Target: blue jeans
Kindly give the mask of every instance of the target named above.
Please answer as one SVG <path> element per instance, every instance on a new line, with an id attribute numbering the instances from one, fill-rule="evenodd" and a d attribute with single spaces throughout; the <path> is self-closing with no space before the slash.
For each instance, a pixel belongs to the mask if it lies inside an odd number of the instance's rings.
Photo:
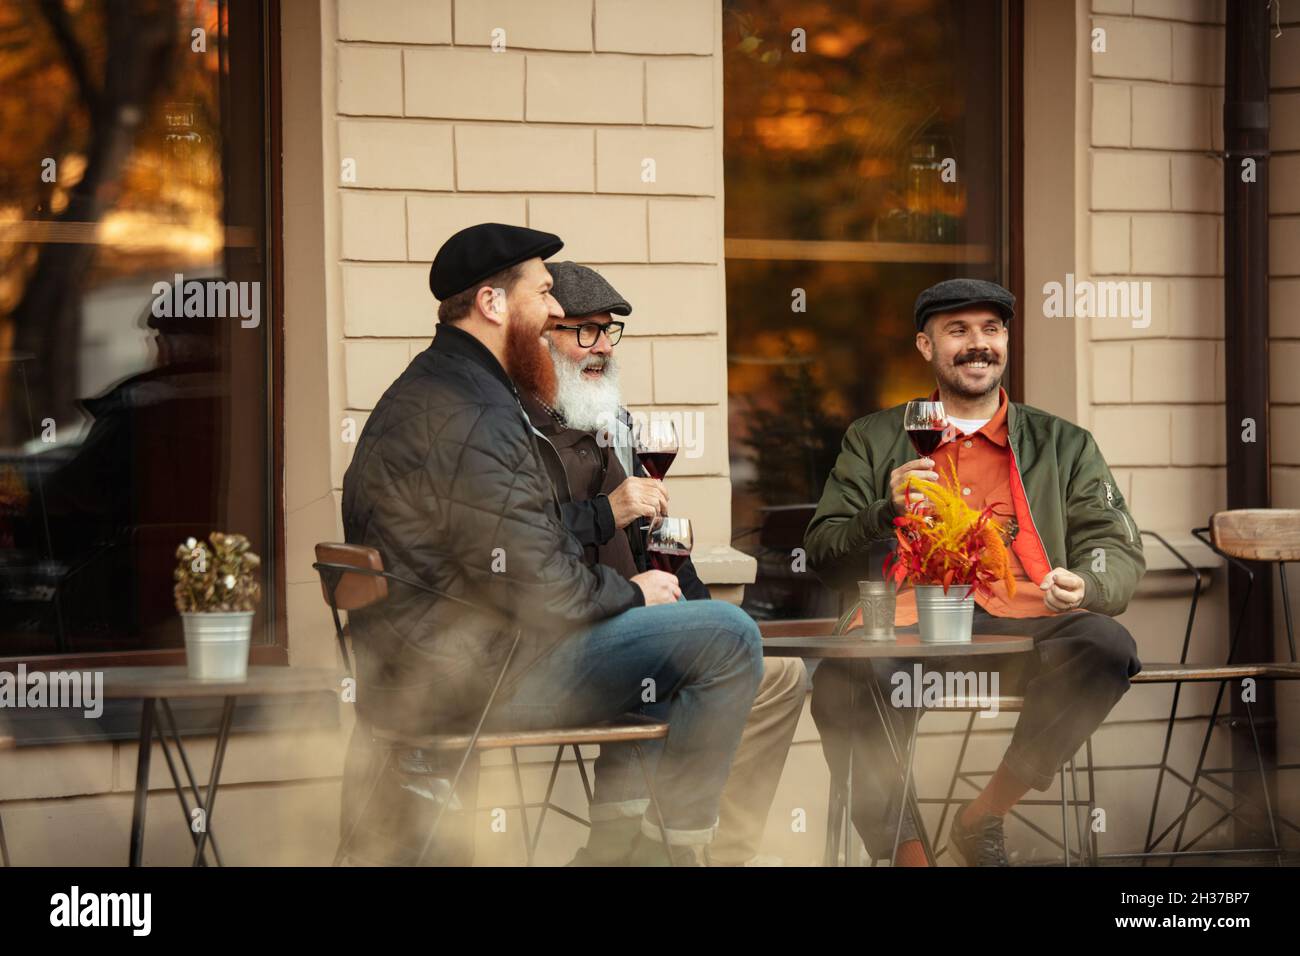
<path id="1" fill-rule="evenodd" d="M 670 844 L 702 844 L 710 841 L 718 818 L 719 798 L 763 671 L 760 632 L 750 616 L 729 603 L 708 600 L 635 608 L 574 634 L 527 670 L 507 698 L 496 705 L 489 723 L 494 727 L 520 730 L 576 726 L 636 713 L 670 722 L 667 740 L 640 743 L 654 783 Z M 603 745 L 595 766 L 595 784 L 591 813 L 592 821 L 644 815 L 649 802 L 645 782 L 631 744 Z M 659 837 L 657 821 L 642 820 L 647 834 Z"/>

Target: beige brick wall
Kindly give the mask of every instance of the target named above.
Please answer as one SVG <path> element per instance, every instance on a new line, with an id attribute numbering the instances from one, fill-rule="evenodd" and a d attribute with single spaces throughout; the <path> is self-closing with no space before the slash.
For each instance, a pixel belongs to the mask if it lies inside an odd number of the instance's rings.
<path id="1" fill-rule="evenodd" d="M 725 330 L 721 232 L 721 119 L 720 6 L 715 0 L 667 0 L 654 4 L 616 0 L 447 0 L 440 2 L 339 0 L 332 87 L 339 164 L 354 161 L 354 179 L 342 178 L 325 201 L 337 204 L 337 264 L 342 322 L 331 384 L 339 415 L 361 418 L 434 331 L 436 304 L 426 289 L 427 266 L 439 245 L 454 231 L 477 221 L 503 221 L 556 232 L 567 241 L 561 256 L 599 268 L 634 305 L 634 314 L 619 350 L 628 403 L 638 409 L 660 408 L 698 414 L 703 430 L 700 454 L 675 466 L 669 492 L 697 525 L 697 544 L 707 549 L 729 544 L 729 491 L 725 403 Z M 334 462 L 333 486 L 338 489 L 352 449 L 344 446 Z"/>
<path id="2" fill-rule="evenodd" d="M 1142 527 L 1183 535 L 1224 504 L 1222 162 L 1212 151 L 1221 149 L 1223 3 L 1134 0 L 1092 0 L 1089 30 L 1105 30 L 1106 51 L 1088 53 L 1088 162 L 1083 168 L 1089 237 L 1086 277 L 1099 281 L 1151 282 L 1150 327 L 1139 328 L 1126 318 L 1089 319 L 1088 376 L 1090 425 Z"/>

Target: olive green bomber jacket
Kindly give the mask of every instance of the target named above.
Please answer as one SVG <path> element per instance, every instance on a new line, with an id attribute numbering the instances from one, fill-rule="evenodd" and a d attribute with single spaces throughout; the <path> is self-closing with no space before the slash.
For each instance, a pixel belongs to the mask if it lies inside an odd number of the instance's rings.
<path id="1" fill-rule="evenodd" d="M 1146 567 L 1139 530 L 1093 437 L 1087 430 L 1034 407 L 1012 402 L 1008 409 L 1008 434 L 1012 457 L 1011 489 L 1019 530 L 1013 547 L 1031 579 L 1039 582 L 1055 566 L 1068 568 L 1087 582 L 1083 608 L 1112 616 L 1123 613 Z M 903 404 L 859 419 L 846 431 L 842 448 L 804 537 L 809 564 L 829 587 L 844 589 L 866 576 L 869 545 L 894 535 L 889 479 L 892 470 L 916 457 L 903 427 Z"/>

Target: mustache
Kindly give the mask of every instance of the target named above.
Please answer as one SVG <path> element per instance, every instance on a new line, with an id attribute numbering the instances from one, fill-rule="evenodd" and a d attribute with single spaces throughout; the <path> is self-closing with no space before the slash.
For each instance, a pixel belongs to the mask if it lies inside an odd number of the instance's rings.
<path id="1" fill-rule="evenodd" d="M 980 361 L 993 365 L 999 364 L 1000 361 L 994 353 L 990 350 L 981 350 L 961 354 L 954 359 L 954 365 L 958 366 Z"/>

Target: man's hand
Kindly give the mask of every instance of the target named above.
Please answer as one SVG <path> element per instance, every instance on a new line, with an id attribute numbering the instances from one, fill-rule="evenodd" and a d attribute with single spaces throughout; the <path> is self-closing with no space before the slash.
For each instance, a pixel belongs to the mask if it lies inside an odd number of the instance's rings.
<path id="1" fill-rule="evenodd" d="M 891 501 L 895 515 L 900 516 L 906 512 L 908 502 L 905 496 L 904 487 L 907 481 L 913 478 L 934 481 L 938 481 L 939 475 L 933 469 L 935 462 L 929 458 L 922 458 L 907 462 L 892 471 L 890 475 Z M 911 494 L 912 501 L 921 501 L 926 496 L 914 490 Z"/>
<path id="2" fill-rule="evenodd" d="M 633 576 L 630 580 L 640 588 L 643 593 L 646 606 L 674 603 L 681 597 L 682 593 L 676 576 L 659 570 L 651 570 Z"/>
<path id="3" fill-rule="evenodd" d="M 1057 567 L 1046 576 L 1040 586 L 1044 593 L 1044 603 L 1049 610 L 1057 612 L 1072 610 L 1081 606 L 1085 598 L 1086 584 L 1085 580 L 1065 568 Z"/>
<path id="4" fill-rule="evenodd" d="M 608 497 L 616 527 L 622 530 L 639 517 L 653 517 L 667 514 L 668 496 L 662 482 L 651 478 L 627 477 Z"/>

